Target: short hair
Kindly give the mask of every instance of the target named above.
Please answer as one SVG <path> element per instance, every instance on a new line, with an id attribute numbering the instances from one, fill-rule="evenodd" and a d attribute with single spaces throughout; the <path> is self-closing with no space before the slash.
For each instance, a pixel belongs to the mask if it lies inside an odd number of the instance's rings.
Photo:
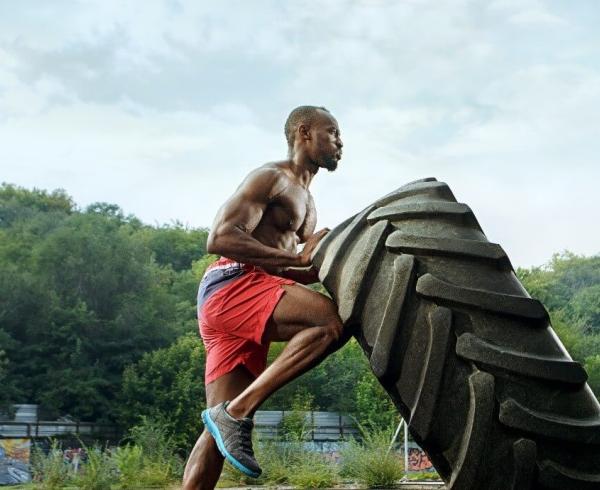
<path id="1" fill-rule="evenodd" d="M 300 124 L 305 124 L 310 125 L 317 118 L 319 110 L 329 113 L 329 110 L 324 107 L 304 105 L 306 106 L 299 106 L 292 110 L 287 119 L 284 128 L 285 136 L 290 150 L 293 149 L 295 138 L 295 134 L 297 129 Z"/>

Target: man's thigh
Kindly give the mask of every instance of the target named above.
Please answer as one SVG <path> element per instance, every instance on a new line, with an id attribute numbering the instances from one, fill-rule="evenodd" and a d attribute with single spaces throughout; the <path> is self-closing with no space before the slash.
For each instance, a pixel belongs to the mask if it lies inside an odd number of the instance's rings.
<path id="1" fill-rule="evenodd" d="M 330 298 L 310 289 L 296 284 L 297 285 L 284 285 L 285 293 L 278 302 L 266 326 L 263 339 L 267 341 L 288 341 L 300 331 L 310 327 L 324 326 L 332 322 L 340 322 L 336 306 Z"/>

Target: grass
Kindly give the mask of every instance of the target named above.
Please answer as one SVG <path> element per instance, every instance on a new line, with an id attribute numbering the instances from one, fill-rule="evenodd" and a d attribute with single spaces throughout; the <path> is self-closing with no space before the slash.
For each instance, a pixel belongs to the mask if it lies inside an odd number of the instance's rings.
<path id="1" fill-rule="evenodd" d="M 341 475 L 358 481 L 365 484 L 370 488 L 394 486 L 404 475 L 404 464 L 394 451 L 389 451 L 389 442 L 392 436 L 391 431 L 375 429 L 370 431 L 362 430 L 363 437 L 362 441 L 350 441 L 348 445 L 342 452 L 342 460 Z"/>
<path id="2" fill-rule="evenodd" d="M 291 485 L 299 489 L 318 488 L 329 488 L 335 486 L 339 481 L 336 464 L 328 462 L 323 455 L 306 450 L 302 442 L 265 441 L 254 444 L 256 457 L 264 471 L 258 479 L 248 478 L 225 462 L 219 487 L 242 485 Z"/>
<path id="3" fill-rule="evenodd" d="M 180 481 L 183 471 L 183 463 L 176 454 L 176 450 L 166 432 L 160 424 L 145 419 L 141 424 L 130 431 L 129 443 L 123 446 L 111 449 L 98 446 L 89 447 L 82 443 L 86 456 L 85 461 L 81 464 L 78 472 L 74 472 L 70 465 L 65 463 L 62 450 L 56 440 L 52 441 L 50 449 L 46 455 L 39 449 L 34 449 L 32 457 L 32 475 L 36 484 L 24 488 L 37 488 L 51 490 L 57 490 L 65 488 L 75 488 L 83 490 L 116 490 L 150 488 L 167 488 Z"/>

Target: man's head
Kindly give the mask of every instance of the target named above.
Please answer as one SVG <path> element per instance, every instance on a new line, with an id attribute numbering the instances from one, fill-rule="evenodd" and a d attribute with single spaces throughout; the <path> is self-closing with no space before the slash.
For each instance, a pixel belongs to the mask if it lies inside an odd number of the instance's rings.
<path id="1" fill-rule="evenodd" d="M 337 121 L 326 108 L 314 106 L 301 106 L 294 109 L 289 115 L 284 127 L 290 157 L 301 150 L 318 166 L 332 171 L 336 169 L 342 153 L 341 149 L 343 144 L 340 138 L 340 133 Z"/>

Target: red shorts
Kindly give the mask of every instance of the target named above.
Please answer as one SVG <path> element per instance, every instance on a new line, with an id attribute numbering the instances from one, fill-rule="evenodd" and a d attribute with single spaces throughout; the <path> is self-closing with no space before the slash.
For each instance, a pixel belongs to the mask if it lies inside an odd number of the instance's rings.
<path id="1" fill-rule="evenodd" d="M 267 323 L 284 291 L 281 285 L 294 285 L 294 281 L 269 274 L 259 267 L 239 263 L 223 257 L 208 268 L 200 284 L 198 299 L 198 316 L 200 332 L 207 353 L 205 379 L 206 385 L 242 364 L 256 377 L 266 369 L 267 356 L 269 345 L 263 341 L 263 334 Z"/>

